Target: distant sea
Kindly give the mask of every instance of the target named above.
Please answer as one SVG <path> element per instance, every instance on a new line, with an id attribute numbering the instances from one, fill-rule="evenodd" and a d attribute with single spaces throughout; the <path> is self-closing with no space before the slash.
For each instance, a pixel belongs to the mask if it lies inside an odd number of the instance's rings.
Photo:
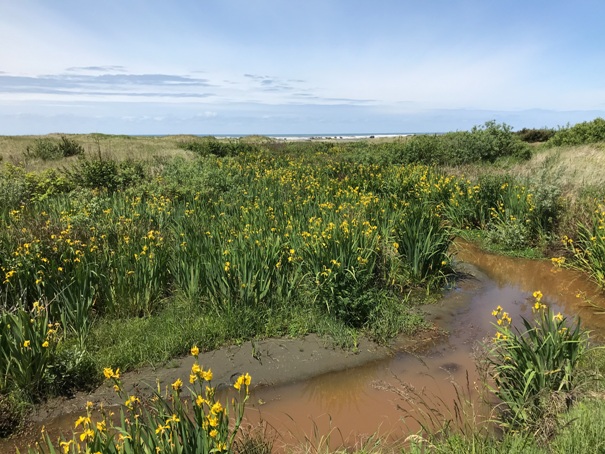
<path id="1" fill-rule="evenodd" d="M 353 140 L 360 139 L 383 138 L 407 136 L 412 135 L 416 135 L 416 133 L 356 133 L 354 134 L 348 133 L 346 134 L 260 134 L 258 135 L 280 140 L 292 141 L 313 140 Z M 216 135 L 208 134 L 218 138 L 240 138 L 248 135 L 222 134 L 218 134 Z M 202 137 L 207 135 L 198 134 L 198 136 Z"/>

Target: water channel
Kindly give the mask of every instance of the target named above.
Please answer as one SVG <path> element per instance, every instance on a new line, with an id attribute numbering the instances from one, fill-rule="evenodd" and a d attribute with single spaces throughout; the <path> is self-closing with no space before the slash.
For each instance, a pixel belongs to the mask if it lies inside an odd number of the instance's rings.
<path id="1" fill-rule="evenodd" d="M 395 354 L 390 358 L 339 372 L 322 375 L 306 381 L 273 388 L 256 390 L 249 414 L 253 412 L 280 436 L 275 444 L 306 442 L 316 447 L 328 443 L 332 446 L 358 446 L 371 435 L 379 435 L 395 441 L 419 430 L 421 424 L 429 425 L 436 418 L 456 420 L 454 405 L 466 400 L 473 402 L 473 412 L 468 406 L 463 410 L 478 417 L 489 412 L 477 395 L 478 374 L 475 360 L 481 343 L 489 343 L 494 334 L 492 310 L 500 305 L 518 322 L 520 316 L 532 318 L 533 291 L 539 290 L 544 294 L 543 300 L 554 309 L 570 316 L 580 315 L 583 325 L 591 330 L 593 339 L 602 339 L 605 328 L 605 315 L 597 315 L 587 301 L 605 307 L 605 295 L 582 274 L 574 271 L 555 269 L 549 261 L 535 261 L 488 254 L 465 242 L 458 242 L 456 257 L 468 274 L 439 303 L 426 309 L 428 318 L 448 334 L 431 343 L 424 351 L 409 353 L 406 345 L 394 346 Z"/>

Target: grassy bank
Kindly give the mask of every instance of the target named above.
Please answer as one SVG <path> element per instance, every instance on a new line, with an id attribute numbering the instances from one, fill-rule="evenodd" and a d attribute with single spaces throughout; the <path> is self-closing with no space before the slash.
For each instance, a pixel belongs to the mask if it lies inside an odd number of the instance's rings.
<path id="1" fill-rule="evenodd" d="M 589 273 L 600 285 L 605 286 L 604 194 L 600 173 L 578 163 L 577 155 L 600 164 L 602 145 L 591 143 L 552 145 L 563 135 L 574 137 L 573 131 L 557 132 L 543 145 L 527 145 L 506 126 L 489 122 L 470 131 L 383 141 L 325 142 L 286 142 L 257 137 L 234 140 L 182 136 L 157 138 L 95 135 L 0 138 L 0 156 L 4 164 L 0 173 L 0 218 L 1 394 L 15 414 L 20 400 L 31 402 L 97 385 L 106 366 L 128 370 L 147 364 L 158 364 L 188 352 L 193 343 L 203 350 L 254 338 L 321 333 L 342 346 L 352 346 L 361 333 L 379 342 L 423 328 L 423 321 L 414 308 L 428 295 L 437 293 L 453 275 L 449 247 L 455 235 L 472 236 L 487 247 L 509 253 L 552 257 L 556 266 L 575 266 Z"/>

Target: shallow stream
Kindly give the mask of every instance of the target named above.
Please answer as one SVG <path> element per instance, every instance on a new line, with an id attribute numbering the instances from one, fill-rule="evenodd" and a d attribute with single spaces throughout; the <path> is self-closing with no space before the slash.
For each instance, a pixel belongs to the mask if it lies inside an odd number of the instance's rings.
<path id="1" fill-rule="evenodd" d="M 419 424 L 430 425 L 433 418 L 456 420 L 454 403 L 468 402 L 461 410 L 478 418 L 488 413 L 477 396 L 476 383 L 479 379 L 475 360 L 481 343 L 489 343 L 495 332 L 491 311 L 500 305 L 518 322 L 520 315 L 531 319 L 532 293 L 538 289 L 544 294 L 543 301 L 567 316 L 579 315 L 584 326 L 591 330 L 593 338 L 602 338 L 605 331 L 605 315 L 597 315 L 587 301 L 605 307 L 605 296 L 580 273 L 568 270 L 554 269 L 549 261 L 535 261 L 488 254 L 465 242 L 457 242 L 457 257 L 469 275 L 446 294 L 441 302 L 427 309 L 428 318 L 448 334 L 438 338 L 422 352 L 408 353 L 407 345 L 395 346 L 394 357 L 339 372 L 326 374 L 298 383 L 255 391 L 249 413 L 265 421 L 279 436 L 275 444 L 307 441 L 317 448 L 328 443 L 332 446 L 360 446 L 371 434 L 385 436 L 393 440 L 400 439 L 419 430 Z M 473 403 L 474 411 L 467 405 Z"/>

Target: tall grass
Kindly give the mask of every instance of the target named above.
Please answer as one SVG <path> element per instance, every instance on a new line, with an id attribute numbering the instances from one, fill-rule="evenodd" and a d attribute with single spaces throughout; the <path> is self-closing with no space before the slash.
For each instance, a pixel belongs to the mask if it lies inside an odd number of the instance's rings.
<path id="1" fill-rule="evenodd" d="M 605 289 L 605 202 L 597 203 L 592 216 L 592 219 L 585 223 L 581 222 L 578 227 L 577 240 L 574 244 L 573 239 L 566 236 L 563 239 L 563 243 L 573 255 L 575 259 L 574 265 L 587 272 L 600 287 Z"/>

